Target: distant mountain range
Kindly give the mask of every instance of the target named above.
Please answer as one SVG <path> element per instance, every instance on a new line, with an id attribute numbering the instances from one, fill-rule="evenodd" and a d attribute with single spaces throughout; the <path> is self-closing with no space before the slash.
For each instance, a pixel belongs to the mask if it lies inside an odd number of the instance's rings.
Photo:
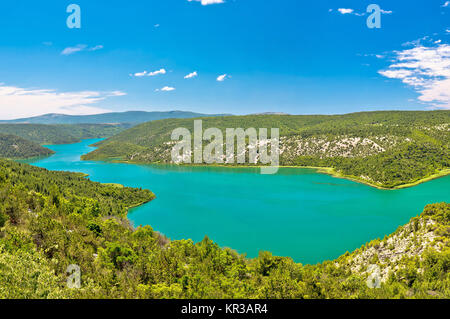
<path id="1" fill-rule="evenodd" d="M 282 112 L 262 112 L 264 113 L 260 113 L 250 114 L 251 115 L 290 115 L 290 114 Z"/>
<path id="2" fill-rule="evenodd" d="M 134 111 L 130 111 L 126 112 L 107 113 L 92 115 L 75 115 L 53 114 L 47 114 L 34 117 L 11 120 L 6 120 L 0 121 L 0 123 L 18 123 L 41 124 L 99 124 L 122 123 L 138 124 L 150 121 L 174 118 L 187 118 L 208 117 L 225 116 L 230 114 L 206 114 L 190 112 L 180 111 L 156 112 Z"/>

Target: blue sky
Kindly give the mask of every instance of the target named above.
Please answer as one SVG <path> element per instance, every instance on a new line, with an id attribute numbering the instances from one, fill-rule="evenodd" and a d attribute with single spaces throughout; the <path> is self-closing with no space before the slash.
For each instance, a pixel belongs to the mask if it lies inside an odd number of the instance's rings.
<path id="1" fill-rule="evenodd" d="M 0 118 L 12 118 L 52 112 L 78 114 L 132 110 L 187 110 L 200 112 L 244 114 L 264 112 L 285 112 L 293 114 L 331 114 L 373 110 L 419 110 L 450 107 L 450 2 L 443 0 L 401 1 L 372 1 L 224 0 L 165 0 L 119 1 L 115 0 L 27 1 L 9 1 L 0 2 Z M 374 2 L 383 9 L 381 29 L 368 29 L 366 7 Z M 81 29 L 68 29 L 66 8 L 73 2 L 81 7 Z M 224 2 L 212 4 L 206 2 Z"/>

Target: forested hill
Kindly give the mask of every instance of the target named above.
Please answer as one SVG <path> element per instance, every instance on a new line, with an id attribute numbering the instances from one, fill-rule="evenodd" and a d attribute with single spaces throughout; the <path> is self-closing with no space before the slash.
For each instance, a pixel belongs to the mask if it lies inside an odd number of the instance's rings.
<path id="1" fill-rule="evenodd" d="M 20 158 L 20 159 L 27 158 L 43 156 L 47 156 L 54 153 L 53 151 L 47 148 L 43 147 L 38 144 L 34 142 L 29 141 L 22 138 L 14 135 L 0 134 L 0 157 L 9 158 L 13 159 Z"/>
<path id="2" fill-rule="evenodd" d="M 129 111 L 127 112 L 118 112 L 90 115 L 75 115 L 53 114 L 47 114 L 39 116 L 5 121 L 0 121 L 0 123 L 16 123 L 39 124 L 92 124 L 125 123 L 136 124 L 150 121 L 173 118 L 189 118 L 215 116 L 222 116 L 217 114 L 206 114 L 182 111 L 153 112 L 137 111 Z"/>
<path id="3" fill-rule="evenodd" d="M 81 139 L 104 138 L 110 137 L 121 132 L 126 129 L 132 126 L 128 124 L 89 124 L 67 125 L 53 125 L 31 124 L 0 124 L 0 133 L 15 135 L 39 144 L 67 144 L 79 142 Z"/>
<path id="4" fill-rule="evenodd" d="M 450 167 L 450 111 L 381 111 L 357 113 L 342 115 L 318 115 L 304 116 L 282 115 L 261 115 L 203 118 L 203 129 L 214 127 L 221 128 L 225 136 L 225 128 L 280 128 L 281 165 L 292 166 L 333 167 L 338 175 L 349 177 L 380 187 L 390 188 L 414 182 L 433 175 L 445 173 Z M 170 119 L 141 124 L 99 143 L 99 148 L 83 158 L 95 161 L 109 159 L 150 163 L 171 163 L 171 133 L 175 128 L 184 127 L 193 132 L 193 119 Z"/>
<path id="5" fill-rule="evenodd" d="M 295 263 L 290 258 L 276 257 L 268 252 L 261 252 L 258 258 L 248 259 L 230 249 L 223 249 L 207 238 L 197 244 L 187 240 L 171 241 L 158 234 L 149 226 L 132 229 L 126 218 L 127 208 L 153 199 L 154 195 L 149 191 L 95 183 L 73 173 L 55 172 L 0 159 L 0 298 L 252 298 L 449 298 L 450 272 L 449 228 L 450 205 L 443 203 L 428 206 L 423 213 L 391 236 L 368 243 L 353 253 L 347 253 L 336 260 L 316 265 L 303 265 Z M 67 269 L 69 265 L 79 265 L 81 272 L 81 289 L 67 288 Z M 380 289 L 369 288 L 367 281 L 374 273 L 374 266 L 380 283 Z"/>

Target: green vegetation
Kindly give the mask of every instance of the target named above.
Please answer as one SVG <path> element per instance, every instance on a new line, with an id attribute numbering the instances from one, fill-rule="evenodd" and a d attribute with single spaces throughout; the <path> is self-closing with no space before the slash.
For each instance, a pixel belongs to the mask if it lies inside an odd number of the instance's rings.
<path id="1" fill-rule="evenodd" d="M 289 258 L 276 257 L 268 252 L 261 252 L 258 258 L 248 259 L 230 249 L 223 249 L 207 238 L 197 244 L 189 240 L 171 241 L 156 232 L 149 226 L 132 229 L 126 218 L 127 208 L 153 199 L 154 195 L 148 191 L 91 182 L 80 174 L 53 172 L 0 159 L 0 298 L 450 298 L 450 250 L 449 246 L 450 226 L 450 204 L 442 203 L 427 206 L 424 212 L 391 236 L 370 242 L 353 253 L 347 253 L 338 259 L 315 265 L 296 264 Z M 66 288 L 66 269 L 71 263 L 81 267 L 81 289 Z M 366 284 L 369 274 L 367 270 L 370 264 L 379 265 L 382 282 L 380 289 L 370 289 Z"/>
<path id="2" fill-rule="evenodd" d="M 47 156 L 54 153 L 52 150 L 43 147 L 36 143 L 28 141 L 20 137 L 12 135 L 0 134 L 0 157 L 8 158 L 21 159 L 34 157 Z"/>
<path id="3" fill-rule="evenodd" d="M 89 124 L 67 125 L 53 125 L 31 124 L 0 124 L 0 133 L 14 135 L 18 136 L 29 141 L 43 145 L 56 144 L 65 144 L 78 143 L 81 139 L 100 138 L 105 138 L 110 137 L 130 127 L 130 125 L 124 124 L 117 125 L 113 124 Z"/>
<path id="4" fill-rule="evenodd" d="M 441 174 L 450 168 L 450 111 L 420 111 L 414 112 L 386 111 L 327 116 L 323 115 L 301 116 L 279 115 L 261 115 L 203 118 L 203 129 L 217 127 L 223 131 L 227 128 L 280 128 L 281 166 L 332 167 L 338 176 L 349 177 L 377 187 L 392 188 L 417 182 L 423 179 Z M 84 156 L 84 160 L 116 160 L 149 163 L 171 163 L 171 133 L 175 128 L 184 127 L 193 132 L 193 119 L 172 119 L 146 123 L 136 126 L 97 144 L 98 149 Z"/>

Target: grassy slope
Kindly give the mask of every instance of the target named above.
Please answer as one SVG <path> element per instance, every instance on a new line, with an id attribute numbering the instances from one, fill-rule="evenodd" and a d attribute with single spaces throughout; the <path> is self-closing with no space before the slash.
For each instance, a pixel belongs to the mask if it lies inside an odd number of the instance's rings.
<path id="1" fill-rule="evenodd" d="M 258 258 L 248 259 L 229 249 L 222 249 L 208 239 L 196 244 L 189 240 L 169 241 L 148 227 L 131 228 L 126 219 L 127 208 L 152 199 L 154 195 L 147 191 L 90 182 L 78 174 L 53 172 L 0 159 L 0 298 L 258 298 L 450 298 L 450 254 L 449 250 L 450 204 L 429 205 L 420 217 L 413 218 L 410 223 L 386 239 L 372 241 L 352 253 L 347 253 L 336 260 L 314 265 L 295 264 L 290 258 L 276 257 L 267 252 L 261 252 Z M 82 275 L 82 289 L 68 289 L 66 285 L 66 267 L 71 264 L 80 265 Z M 379 265 L 382 282 L 380 290 L 367 288 L 368 265 Z"/>
<path id="2" fill-rule="evenodd" d="M 262 115 L 208 118 L 203 118 L 203 130 L 209 127 L 226 128 L 270 128 L 275 127 L 280 128 L 281 144 L 285 146 L 285 150 L 281 156 L 281 165 L 286 166 L 305 166 L 334 168 L 334 176 L 347 177 L 379 188 L 393 188 L 411 185 L 430 178 L 447 174 L 450 163 L 449 149 L 450 143 L 450 111 L 414 112 L 385 111 L 328 116 L 315 115 L 311 116 Z M 193 119 L 171 119 L 141 124 L 97 144 L 98 149 L 82 158 L 88 160 L 116 160 L 146 163 L 170 163 L 170 135 L 175 128 L 184 127 L 193 132 Z M 343 152 L 342 142 L 349 139 L 358 140 L 359 144 L 355 147 L 349 146 L 349 156 Z M 375 152 L 372 144 L 360 143 L 365 140 L 374 141 L 383 146 L 383 151 Z M 333 150 L 324 148 L 328 144 L 337 146 Z M 324 145 L 315 149 L 310 146 L 319 144 Z M 297 149 L 301 144 L 303 148 Z"/>
<path id="3" fill-rule="evenodd" d="M 43 147 L 38 144 L 24 139 L 20 137 L 14 135 L 0 134 L 0 157 L 18 159 L 29 158 L 33 157 L 46 156 L 50 155 L 54 153 L 53 151 L 47 148 Z"/>

